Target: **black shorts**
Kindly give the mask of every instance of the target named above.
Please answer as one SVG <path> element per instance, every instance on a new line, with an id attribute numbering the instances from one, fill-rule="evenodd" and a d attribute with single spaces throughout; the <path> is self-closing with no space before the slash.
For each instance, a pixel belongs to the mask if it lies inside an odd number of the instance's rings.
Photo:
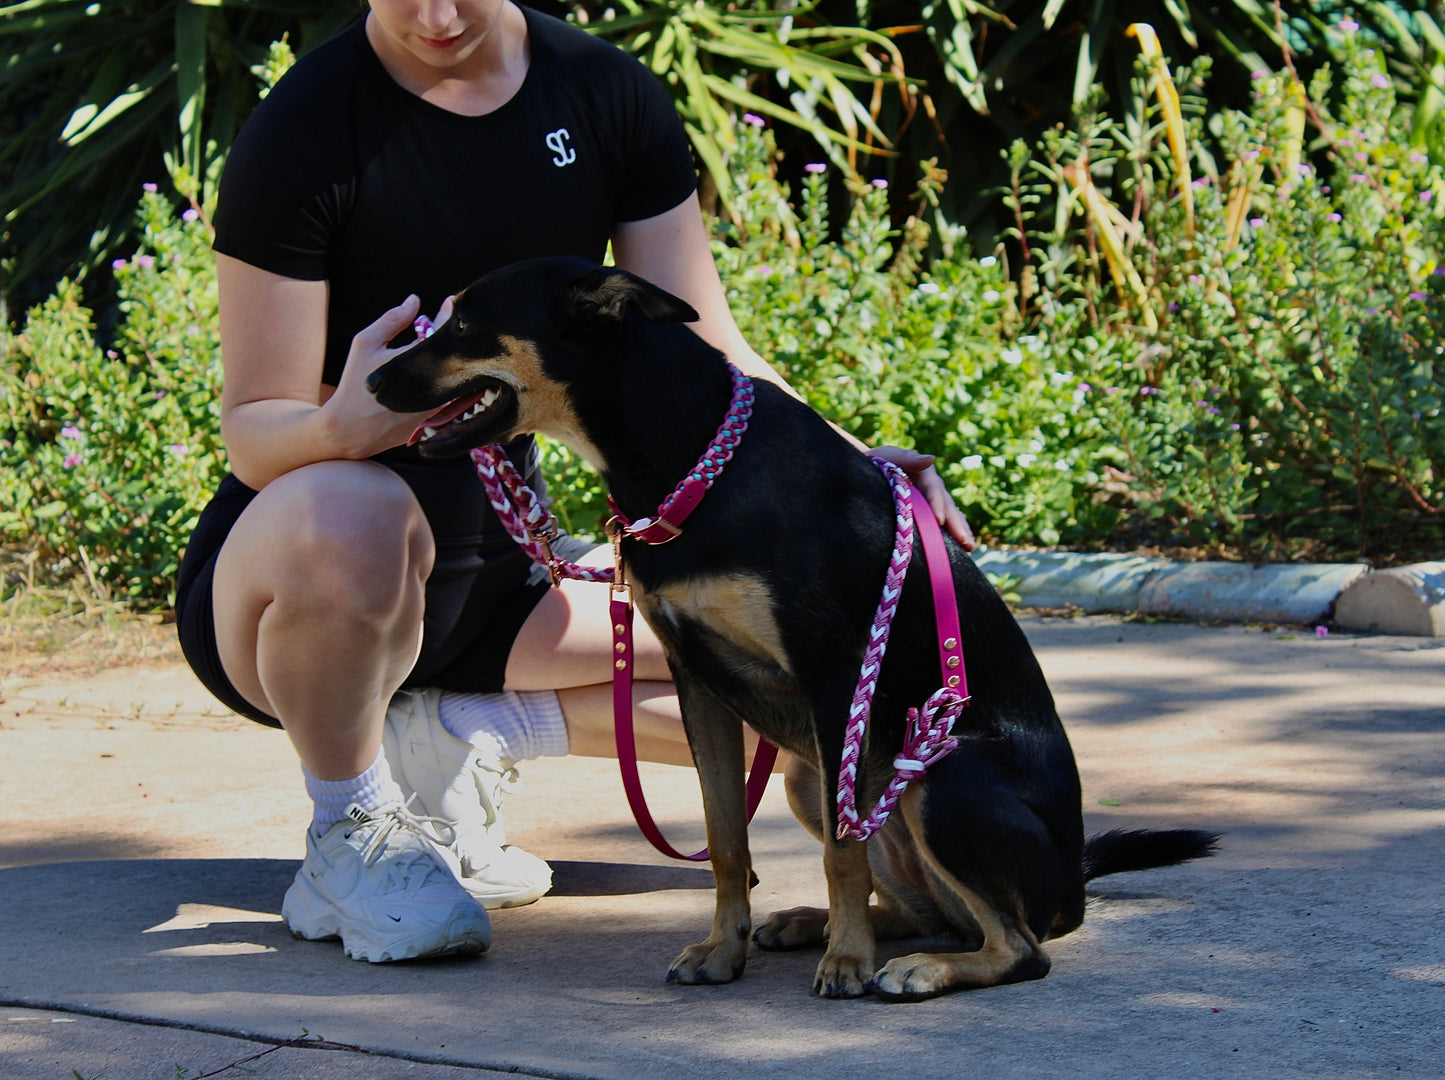
<path id="1" fill-rule="evenodd" d="M 436 561 L 425 587 L 425 608 L 422 649 L 403 685 L 432 687 L 463 692 L 500 692 L 512 644 L 528 616 L 550 587 L 546 570 L 531 561 L 501 527 L 466 456 L 453 462 L 420 464 L 385 461 L 415 493 L 435 534 Z M 257 493 L 232 476 L 227 476 L 200 517 L 182 559 L 177 582 L 176 618 L 182 651 L 199 680 L 229 709 L 258 722 L 279 728 L 279 721 L 246 701 L 231 684 L 222 667 L 215 636 L 212 583 L 216 558 L 231 528 Z M 558 555 L 574 561 L 593 548 L 591 543 L 563 536 L 552 546 Z"/>

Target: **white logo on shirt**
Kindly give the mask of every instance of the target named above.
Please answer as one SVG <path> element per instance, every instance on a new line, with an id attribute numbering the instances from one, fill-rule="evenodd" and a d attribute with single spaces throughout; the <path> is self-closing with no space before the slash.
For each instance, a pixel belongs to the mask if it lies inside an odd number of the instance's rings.
<path id="1" fill-rule="evenodd" d="M 547 147 L 554 152 L 553 162 L 558 167 L 564 167 L 576 160 L 576 151 L 567 145 L 570 135 L 566 127 L 547 134 L 545 139 Z"/>

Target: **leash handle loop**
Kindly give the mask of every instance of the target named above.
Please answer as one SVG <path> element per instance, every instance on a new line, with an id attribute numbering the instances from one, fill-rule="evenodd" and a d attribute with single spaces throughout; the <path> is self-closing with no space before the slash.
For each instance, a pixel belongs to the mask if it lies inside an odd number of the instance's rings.
<path id="1" fill-rule="evenodd" d="M 659 852 L 672 858 L 688 861 L 706 861 L 710 856 L 706 847 L 692 854 L 683 854 L 670 845 L 653 819 L 646 801 L 639 774 L 632 706 L 632 608 L 629 585 L 614 583 L 610 609 L 615 653 L 613 688 L 615 735 L 620 770 L 625 793 L 640 831 Z M 777 747 L 760 737 L 746 785 L 747 819 L 750 823 L 759 806 L 777 757 Z"/>

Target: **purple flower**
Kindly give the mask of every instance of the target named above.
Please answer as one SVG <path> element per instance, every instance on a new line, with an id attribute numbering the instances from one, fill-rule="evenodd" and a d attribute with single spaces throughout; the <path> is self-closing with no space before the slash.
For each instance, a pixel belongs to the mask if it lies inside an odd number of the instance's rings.
<path id="1" fill-rule="evenodd" d="M 1351 34 L 1359 30 L 1359 24 L 1348 15 L 1340 20 L 1337 26 L 1339 30 L 1346 34 Z"/>
<path id="2" fill-rule="evenodd" d="M 1419 196 L 1420 201 L 1429 203 L 1433 197 L 1433 192 L 1429 191 L 1422 191 Z"/>
<path id="3" fill-rule="evenodd" d="M 1357 173 L 1351 175 L 1350 178 L 1351 182 L 1359 183 L 1367 181 L 1368 177 L 1363 174 Z"/>
<path id="4" fill-rule="evenodd" d="M 1337 223 L 1342 222 L 1342 216 L 1338 213 L 1331 213 L 1326 216 L 1326 220 L 1330 222 Z"/>
<path id="5" fill-rule="evenodd" d="M 1145 386 L 1140 388 L 1139 393 L 1146 396 L 1159 394 L 1159 389 L 1151 386 Z"/>
<path id="6" fill-rule="evenodd" d="M 78 428 L 72 425 L 65 425 L 61 430 L 59 434 L 61 438 L 71 440 L 77 440 L 82 438 L 82 433 Z"/>
<path id="7" fill-rule="evenodd" d="M 181 216 L 184 221 L 189 222 L 193 222 L 199 219 L 199 213 L 194 207 L 185 209 Z"/>
<path id="8" fill-rule="evenodd" d="M 138 255 L 135 260 L 136 264 L 143 269 L 151 269 L 155 266 L 155 261 L 153 257 L 148 255 Z"/>
<path id="9" fill-rule="evenodd" d="M 1415 153 L 1410 155 L 1408 160 L 1412 163 L 1417 164 L 1427 163 L 1429 159 L 1427 154 Z"/>
<path id="10" fill-rule="evenodd" d="M 112 261 L 111 266 L 112 270 L 122 270 L 127 264 L 126 260 L 122 258 L 117 258 Z"/>
<path id="11" fill-rule="evenodd" d="M 1206 410 L 1207 413 L 1211 415 L 1221 415 L 1222 410 L 1217 407 L 1209 406 Z"/>
<path id="12" fill-rule="evenodd" d="M 76 453 L 72 453 L 66 455 L 62 463 L 63 468 L 68 470 L 79 466 L 82 462 L 82 456 Z"/>
<path id="13" fill-rule="evenodd" d="M 1252 149 L 1243 152 L 1241 156 L 1247 160 L 1254 160 L 1259 158 L 1261 154 L 1261 151 L 1257 149 Z"/>
<path id="14" fill-rule="evenodd" d="M 179 457 L 185 457 L 189 452 L 189 447 L 183 444 L 171 444 L 166 447 L 167 451 L 174 456 Z"/>
<path id="15" fill-rule="evenodd" d="M 1319 638 L 1323 638 L 1328 636 L 1329 632 L 1328 627 L 1320 625 L 1315 628 L 1316 636 Z"/>
<path id="16" fill-rule="evenodd" d="M 880 189 L 886 189 L 888 186 L 888 180 L 880 178 L 871 181 L 873 187 Z"/>
<path id="17" fill-rule="evenodd" d="M 157 185 L 153 182 L 147 182 L 143 184 L 143 191 L 150 193 L 154 193 L 158 190 Z"/>
<path id="18" fill-rule="evenodd" d="M 1410 300 L 1421 301 L 1428 299 L 1428 294 L 1422 291 L 1413 291 L 1407 295 Z"/>
<path id="19" fill-rule="evenodd" d="M 759 128 L 764 127 L 766 122 L 758 115 L 751 113 L 744 113 L 743 118 L 744 122 L 754 127 Z"/>
<path id="20" fill-rule="evenodd" d="M 1079 384 L 1079 389 L 1084 392 L 1088 392 L 1092 389 L 1091 384 L 1084 382 Z"/>
<path id="21" fill-rule="evenodd" d="M 806 172 L 814 174 L 820 174 L 826 171 L 827 166 L 823 163 L 818 163 L 809 163 L 804 166 Z"/>
<path id="22" fill-rule="evenodd" d="M 1383 89 L 1388 88 L 1391 84 L 1389 78 L 1382 74 L 1377 73 L 1371 77 L 1370 82 L 1377 88 Z"/>
<path id="23" fill-rule="evenodd" d="M 1265 224 L 1265 219 L 1259 217 L 1256 217 L 1249 219 L 1249 225 L 1253 228 L 1262 228 Z"/>

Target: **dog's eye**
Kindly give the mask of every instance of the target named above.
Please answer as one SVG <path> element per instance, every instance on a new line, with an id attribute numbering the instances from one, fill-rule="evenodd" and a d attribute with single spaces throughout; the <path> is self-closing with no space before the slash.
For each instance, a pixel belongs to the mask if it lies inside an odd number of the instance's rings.
<path id="1" fill-rule="evenodd" d="M 454 330 L 458 333 L 464 333 L 468 328 L 467 322 L 459 316 L 454 316 Z"/>

